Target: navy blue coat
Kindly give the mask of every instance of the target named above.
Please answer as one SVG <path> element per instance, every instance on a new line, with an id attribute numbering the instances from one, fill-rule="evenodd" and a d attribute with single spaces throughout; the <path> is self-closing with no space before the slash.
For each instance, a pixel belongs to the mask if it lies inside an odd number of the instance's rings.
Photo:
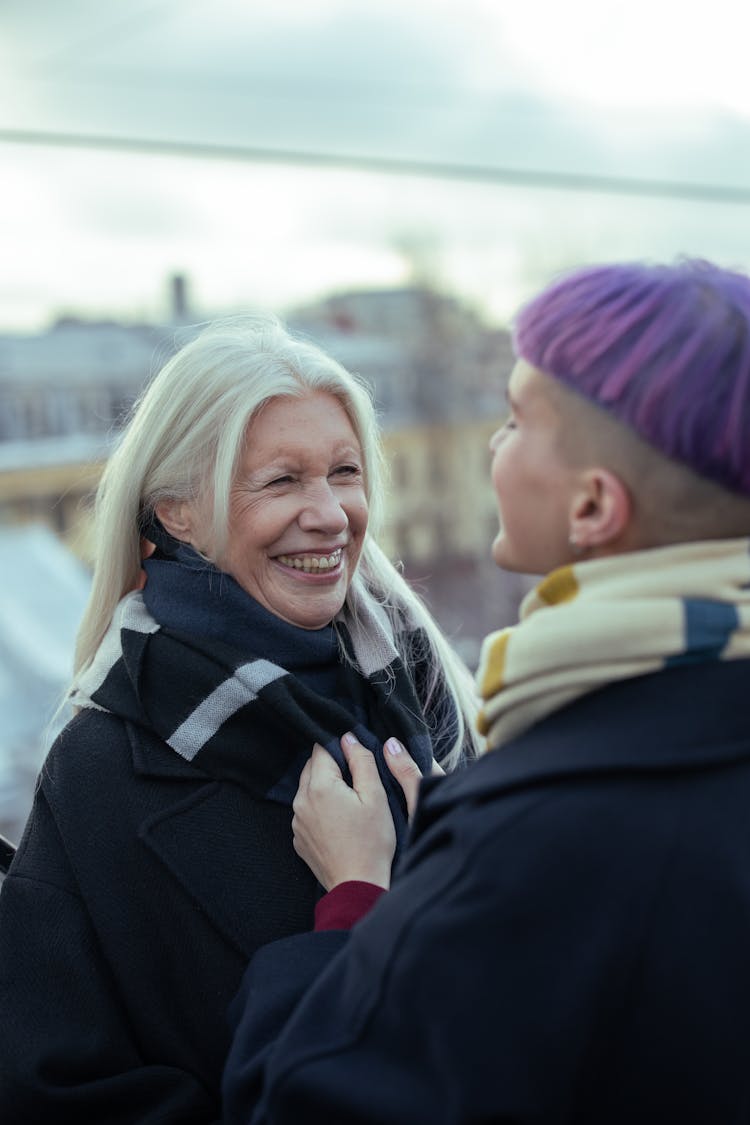
<path id="1" fill-rule="evenodd" d="M 425 781 L 410 848 L 390 893 L 347 935 L 340 932 L 301 935 L 270 945 L 254 957 L 232 1012 L 237 1030 L 225 1074 L 225 1121 L 230 1125 L 337 1125 L 464 1125 L 490 1122 L 593 1125 L 732 1125 L 750 1122 L 750 661 L 678 667 L 591 693 L 454 777 Z"/>
<path id="2" fill-rule="evenodd" d="M 226 1013 L 251 954 L 265 942 L 311 928 L 318 889 L 314 878 L 292 849 L 291 808 L 254 798 L 237 785 L 215 781 L 148 732 L 114 716 L 89 710 L 81 713 L 62 733 L 44 766 L 34 806 L 17 855 L 0 893 L 0 1121 L 5 1125 L 117 1125 L 205 1125 L 220 1118 L 220 1079 L 230 1039 Z"/>

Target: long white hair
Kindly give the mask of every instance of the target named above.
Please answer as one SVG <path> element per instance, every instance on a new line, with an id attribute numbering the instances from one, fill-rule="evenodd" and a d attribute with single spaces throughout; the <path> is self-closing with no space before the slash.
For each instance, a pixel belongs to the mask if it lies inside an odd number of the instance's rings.
<path id="1" fill-rule="evenodd" d="M 421 629 L 428 652 L 401 651 L 404 661 L 425 660 L 430 668 L 423 699 L 426 706 L 443 683 L 456 708 L 455 737 L 445 768 L 456 764 L 466 746 L 479 750 L 479 739 L 473 727 L 476 704 L 471 676 L 437 627 L 428 610 L 376 543 L 383 505 L 383 455 L 370 392 L 364 384 L 314 344 L 291 336 L 274 316 L 235 317 L 212 324 L 179 350 L 165 365 L 141 395 L 102 476 L 96 498 L 94 527 L 96 551 L 92 589 L 78 634 L 75 658 L 75 676 L 91 662 L 121 598 L 137 586 L 141 567 L 140 528 L 162 500 L 211 501 L 205 506 L 213 521 L 211 540 L 218 555 L 224 548 L 228 532 L 230 493 L 242 453 L 247 427 L 257 410 L 270 399 L 321 390 L 339 399 L 361 444 L 370 522 L 354 582 L 386 608 L 398 645 L 406 645 L 405 620 Z"/>

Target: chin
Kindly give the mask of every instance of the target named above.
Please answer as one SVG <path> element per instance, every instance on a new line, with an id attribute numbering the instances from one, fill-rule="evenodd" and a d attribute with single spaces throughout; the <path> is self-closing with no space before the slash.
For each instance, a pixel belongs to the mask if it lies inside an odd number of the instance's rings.
<path id="1" fill-rule="evenodd" d="M 507 542 L 495 540 L 491 552 L 493 560 L 497 567 L 507 572 L 523 574 L 537 574 L 542 572 L 535 570 L 530 566 L 525 564 L 524 560 L 517 557 L 514 558 L 512 553 L 508 548 Z"/>
<path id="2" fill-rule="evenodd" d="M 301 610 L 294 616 L 290 616 L 289 620 L 300 628 L 311 630 L 320 629 L 330 624 L 343 605 L 343 600 L 338 600 L 327 606 L 321 606 L 319 610 L 311 608 L 308 612 Z"/>
<path id="3" fill-rule="evenodd" d="M 508 545 L 501 533 L 495 540 L 492 545 L 491 552 L 491 556 L 494 562 L 499 568 L 507 570 L 515 570 L 510 553 L 508 550 Z"/>

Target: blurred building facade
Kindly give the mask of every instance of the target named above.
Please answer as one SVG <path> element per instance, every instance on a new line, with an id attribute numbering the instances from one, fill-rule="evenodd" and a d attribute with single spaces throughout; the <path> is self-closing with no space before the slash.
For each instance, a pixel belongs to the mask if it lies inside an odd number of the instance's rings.
<path id="1" fill-rule="evenodd" d="M 45 333 L 0 336 L 0 442 L 31 441 L 74 435 L 100 435 L 108 433 L 125 415 L 150 372 L 161 348 L 168 354 L 165 331 L 150 326 L 87 322 L 69 319 L 59 321 Z"/>
<path id="2" fill-rule="evenodd" d="M 391 472 L 383 546 L 410 570 L 483 558 L 496 528 L 494 499 L 489 484 L 488 440 L 504 410 L 504 391 L 513 358 L 507 333 L 485 327 L 474 313 L 454 299 L 419 286 L 400 289 L 347 292 L 296 311 L 287 318 L 291 329 L 316 341 L 372 388 Z M 0 337 L 0 523 L 44 522 L 62 536 L 85 562 L 91 561 L 87 505 L 115 434 L 146 382 L 175 349 L 176 327 L 83 322 L 67 319 L 38 336 Z M 180 284 L 175 312 L 182 320 L 186 310 L 185 283 Z"/>

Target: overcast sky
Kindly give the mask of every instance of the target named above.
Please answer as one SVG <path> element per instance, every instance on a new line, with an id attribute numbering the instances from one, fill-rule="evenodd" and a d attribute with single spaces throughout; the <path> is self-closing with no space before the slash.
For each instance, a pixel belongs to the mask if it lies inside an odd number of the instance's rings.
<path id="1" fill-rule="evenodd" d="M 107 0 L 1 0 L 0 7 L 0 330 L 37 328 L 59 312 L 150 317 L 164 315 L 168 274 L 185 271 L 201 314 L 258 305 L 281 309 L 343 286 L 399 284 L 408 277 L 410 247 L 439 282 L 482 306 L 493 319 L 506 320 L 520 299 L 558 268 L 592 259 L 698 254 L 750 270 L 750 83 L 747 78 L 750 6 L 739 0 L 692 3 L 688 0 L 513 0 L 361 0 Z M 507 174 L 597 177 L 683 186 L 684 196 L 565 190 L 508 182 Z M 72 139 L 214 146 L 279 153 L 279 163 L 71 145 Z M 375 160 L 497 170 L 496 182 L 373 171 Z M 317 157 L 352 159 L 352 168 L 310 163 Z M 53 135 L 69 141 L 67 147 L 36 143 Z"/>

